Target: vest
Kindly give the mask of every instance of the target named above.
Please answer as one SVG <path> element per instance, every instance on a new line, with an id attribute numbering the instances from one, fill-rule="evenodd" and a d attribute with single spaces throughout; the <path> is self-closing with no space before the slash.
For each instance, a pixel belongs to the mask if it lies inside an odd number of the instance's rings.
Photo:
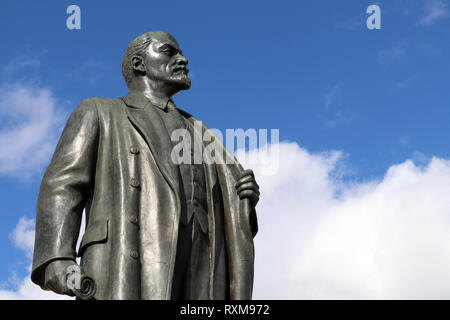
<path id="1" fill-rule="evenodd" d="M 187 225 L 195 214 L 207 214 L 206 180 L 203 165 L 202 163 L 194 163 L 195 146 L 194 131 L 192 125 L 185 119 L 181 115 L 175 107 L 169 103 L 167 106 L 167 112 L 163 118 L 163 119 L 170 136 L 174 129 L 186 129 L 190 137 L 190 163 L 182 163 L 178 165 L 182 182 L 183 190 L 184 191 L 181 195 L 181 207 L 180 224 Z M 181 142 L 177 141 L 173 141 L 174 146 Z M 202 152 L 202 147 L 201 145 L 196 148 Z M 202 159 L 201 154 L 199 159 Z"/>

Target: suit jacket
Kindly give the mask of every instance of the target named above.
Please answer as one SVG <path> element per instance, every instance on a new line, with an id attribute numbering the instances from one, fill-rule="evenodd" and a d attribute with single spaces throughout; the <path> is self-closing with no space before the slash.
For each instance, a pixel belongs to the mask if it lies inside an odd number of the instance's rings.
<path id="1" fill-rule="evenodd" d="M 177 166 L 170 161 L 171 141 L 162 121 L 147 99 L 139 92 L 130 92 L 124 99 L 89 98 L 83 101 L 72 113 L 57 145 L 51 162 L 44 175 L 40 189 L 37 207 L 35 245 L 31 279 L 45 290 L 44 277 L 47 264 L 58 259 L 73 259 L 81 255 L 84 272 L 97 282 L 96 299 L 140 299 L 140 275 L 141 265 L 139 257 L 139 216 L 142 211 L 148 213 L 153 221 L 151 240 L 148 244 L 152 249 L 151 262 L 145 267 L 150 269 L 152 289 L 149 295 L 151 299 L 170 299 L 176 251 L 180 209 L 180 182 L 177 178 Z M 235 158 L 233 164 L 205 164 L 205 171 L 207 183 L 208 209 L 207 221 L 210 245 L 206 253 L 210 260 L 208 291 L 208 299 L 214 299 L 214 266 L 217 248 L 215 242 L 215 230 L 224 230 L 228 263 L 229 289 L 230 299 L 251 299 L 253 283 L 254 246 L 253 239 L 257 231 L 256 211 L 250 208 L 249 200 L 240 200 L 236 193 L 235 184 L 243 169 Z M 86 209 L 86 229 L 78 253 L 76 247 L 83 209 Z M 218 212 L 219 204 L 223 213 L 224 228 L 217 228 L 214 212 Z M 197 120 L 188 113 L 180 111 L 190 122 Z M 225 153 L 230 154 L 219 139 L 215 139 Z M 214 192 L 219 187 L 220 193 Z"/>

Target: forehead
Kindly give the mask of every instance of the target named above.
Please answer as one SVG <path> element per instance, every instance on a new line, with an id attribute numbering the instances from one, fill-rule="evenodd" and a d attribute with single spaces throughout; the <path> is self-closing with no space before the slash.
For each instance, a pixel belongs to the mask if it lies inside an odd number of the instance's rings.
<path id="1" fill-rule="evenodd" d="M 165 45 L 169 45 L 174 47 L 175 48 L 179 49 L 179 45 L 175 38 L 169 34 L 164 32 L 160 32 L 156 33 L 151 37 L 156 46 L 159 47 Z"/>

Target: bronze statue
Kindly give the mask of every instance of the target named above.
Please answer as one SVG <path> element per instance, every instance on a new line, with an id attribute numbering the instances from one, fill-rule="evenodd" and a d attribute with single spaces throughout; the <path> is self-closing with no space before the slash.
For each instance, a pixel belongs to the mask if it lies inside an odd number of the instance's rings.
<path id="1" fill-rule="evenodd" d="M 253 238 L 257 231 L 256 204 L 259 199 L 259 189 L 252 171 L 243 169 L 234 157 L 233 163 L 174 163 L 171 153 L 175 143 L 171 138 L 173 130 L 184 129 L 192 135 L 201 135 L 209 129 L 203 125 L 198 133 L 194 124 L 197 120 L 191 115 L 175 106 L 172 98 L 177 92 L 190 88 L 187 66 L 188 62 L 176 41 L 168 32 L 156 31 L 140 35 L 130 43 L 123 58 L 122 72 L 130 91 L 124 99 L 89 98 L 80 103 L 69 118 L 41 184 L 37 208 L 35 245 L 31 279 L 43 289 L 72 296 L 80 294 L 68 285 L 69 270 L 76 266 L 76 256 L 81 257 L 81 268 L 84 278 L 95 283 L 91 296 L 96 299 L 252 299 L 254 253 Z M 86 215 L 86 229 L 77 253 L 76 246 L 84 208 Z M 210 142 L 220 146 L 226 155 L 231 155 L 221 142 L 214 139 Z M 203 140 L 199 149 L 204 150 L 207 144 Z M 191 158 L 197 155 L 192 148 Z"/>

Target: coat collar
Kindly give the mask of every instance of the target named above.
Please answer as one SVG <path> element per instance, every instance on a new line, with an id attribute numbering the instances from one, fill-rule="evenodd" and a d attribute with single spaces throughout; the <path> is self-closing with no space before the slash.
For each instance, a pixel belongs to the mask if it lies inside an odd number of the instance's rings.
<path id="1" fill-rule="evenodd" d="M 146 96 L 142 93 L 137 91 L 130 91 L 124 99 L 125 103 L 129 106 L 137 109 L 141 109 L 145 108 L 148 104 L 152 105 L 164 110 L 170 102 L 174 106 L 176 105 L 172 99 L 161 99 L 156 97 L 152 98 L 150 98 Z"/>
<path id="2" fill-rule="evenodd" d="M 136 91 L 130 91 L 125 98 L 123 98 L 124 101 L 129 107 L 137 109 L 144 109 L 147 105 L 151 104 L 149 100 L 145 97 L 143 93 Z"/>

